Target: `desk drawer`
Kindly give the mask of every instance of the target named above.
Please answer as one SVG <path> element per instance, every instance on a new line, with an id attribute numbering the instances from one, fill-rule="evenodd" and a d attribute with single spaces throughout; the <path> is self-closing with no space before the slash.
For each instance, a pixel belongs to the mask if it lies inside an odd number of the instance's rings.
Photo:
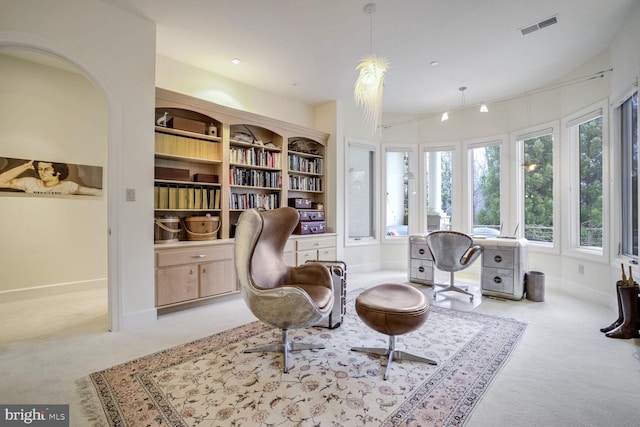
<path id="1" fill-rule="evenodd" d="M 481 286 L 483 290 L 508 294 L 514 294 L 514 283 L 513 270 L 496 268 L 485 268 L 482 275 L 482 281 Z"/>
<path id="2" fill-rule="evenodd" d="M 416 244 L 412 243 L 410 247 L 410 256 L 412 259 L 414 258 L 432 260 L 431 255 L 427 245 L 426 244 Z"/>
<path id="3" fill-rule="evenodd" d="M 502 269 L 514 269 L 514 251 L 508 251 L 489 249 L 485 249 L 482 256 L 483 258 L 483 265 L 486 267 L 490 267 Z"/>
<path id="4" fill-rule="evenodd" d="M 410 264 L 410 278 L 432 282 L 434 276 L 433 269 L 433 265 L 432 261 L 419 259 L 411 259 Z"/>

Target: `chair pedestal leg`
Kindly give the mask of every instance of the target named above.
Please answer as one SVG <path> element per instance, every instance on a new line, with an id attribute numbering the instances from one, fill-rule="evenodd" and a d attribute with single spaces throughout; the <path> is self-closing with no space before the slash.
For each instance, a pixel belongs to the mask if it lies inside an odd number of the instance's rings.
<path id="1" fill-rule="evenodd" d="M 450 272 L 450 281 L 449 285 L 435 285 L 440 286 L 445 286 L 445 287 L 434 292 L 434 300 L 438 293 L 452 291 L 458 292 L 466 295 L 470 296 L 470 301 L 473 303 L 474 295 L 466 289 L 462 287 L 456 286 L 454 283 L 454 272 Z"/>
<path id="2" fill-rule="evenodd" d="M 293 343 L 288 340 L 288 330 L 282 328 L 282 338 L 281 343 L 276 343 L 267 345 L 244 350 L 243 353 L 266 352 L 278 352 L 283 353 L 283 372 L 287 374 L 289 370 L 288 363 L 288 356 L 290 351 L 304 350 L 323 349 L 326 347 L 322 344 L 304 343 Z"/>
<path id="3" fill-rule="evenodd" d="M 390 370 L 393 360 L 399 361 L 404 360 L 426 363 L 433 365 L 437 365 L 437 363 L 433 360 L 401 351 L 395 349 L 396 340 L 396 336 L 389 336 L 388 344 L 388 348 L 357 347 L 350 349 L 353 351 L 360 352 L 382 356 L 388 356 L 386 366 L 384 377 L 384 380 L 387 380 L 390 373 Z"/>

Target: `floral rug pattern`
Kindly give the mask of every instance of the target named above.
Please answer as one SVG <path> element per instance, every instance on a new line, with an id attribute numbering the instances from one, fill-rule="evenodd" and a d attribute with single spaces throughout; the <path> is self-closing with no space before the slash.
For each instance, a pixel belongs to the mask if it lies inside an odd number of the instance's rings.
<path id="1" fill-rule="evenodd" d="M 87 413 L 97 425 L 122 426 L 365 426 L 437 426 L 462 425 L 508 358 L 526 328 L 526 324 L 515 320 L 450 310 L 432 306 L 429 318 L 421 329 L 397 338 L 397 349 L 437 360 L 437 366 L 407 361 L 393 362 L 389 379 L 383 380 L 385 358 L 349 351 L 352 346 L 387 347 L 389 338 L 367 328 L 358 318 L 353 307 L 358 290 L 349 292 L 346 314 L 341 326 L 335 329 L 311 328 L 290 331 L 289 335 L 294 341 L 324 343 L 326 349 L 294 352 L 289 355 L 289 374 L 282 373 L 282 353 L 243 353 L 243 350 L 282 340 L 279 331 L 259 321 L 150 355 L 92 374 L 81 382 Z"/>

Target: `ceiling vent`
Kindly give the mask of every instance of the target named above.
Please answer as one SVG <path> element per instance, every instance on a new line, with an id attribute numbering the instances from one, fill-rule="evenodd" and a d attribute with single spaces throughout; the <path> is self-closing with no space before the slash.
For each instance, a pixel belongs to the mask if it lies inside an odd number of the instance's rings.
<path id="1" fill-rule="evenodd" d="M 556 15 L 546 19 L 539 22 L 519 29 L 522 35 L 525 36 L 541 29 L 548 27 L 557 23 L 558 21 Z"/>

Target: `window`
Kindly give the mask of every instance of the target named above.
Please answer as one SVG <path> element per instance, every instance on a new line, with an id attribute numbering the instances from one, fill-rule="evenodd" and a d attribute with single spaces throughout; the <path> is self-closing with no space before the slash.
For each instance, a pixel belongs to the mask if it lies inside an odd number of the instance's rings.
<path id="1" fill-rule="evenodd" d="M 347 192 L 346 196 L 347 218 L 347 234 L 349 241 L 371 240 L 376 238 L 375 222 L 376 218 L 375 180 L 376 172 L 375 168 L 376 150 L 375 145 L 366 143 L 348 141 L 347 146 Z"/>
<path id="2" fill-rule="evenodd" d="M 553 182 L 553 151 L 554 141 L 552 129 L 547 129 L 541 131 L 518 137 L 517 142 L 522 152 L 522 162 L 521 166 L 522 174 L 522 216 L 518 223 L 523 225 L 524 237 L 531 241 L 549 243 L 554 243 L 554 205 Z"/>
<path id="3" fill-rule="evenodd" d="M 602 115 L 578 125 L 578 139 L 580 164 L 579 171 L 579 180 L 580 234 L 579 245 L 585 247 L 593 247 L 602 248 L 603 198 L 603 137 L 602 128 L 603 124 Z"/>
<path id="4" fill-rule="evenodd" d="M 570 216 L 568 223 L 572 229 L 569 247 L 602 251 L 603 247 L 603 224 L 605 204 L 603 187 L 604 181 L 604 126 L 603 113 L 605 106 L 572 119 L 567 124 L 569 139 L 571 150 L 569 156 L 575 159 L 572 163 L 576 166 L 571 168 L 571 175 L 568 179 L 576 190 L 571 192 L 569 212 Z"/>
<path id="5" fill-rule="evenodd" d="M 636 258 L 638 257 L 638 135 L 637 92 L 619 106 L 620 128 L 621 180 L 621 205 L 622 241 L 621 254 Z"/>
<path id="6" fill-rule="evenodd" d="M 413 192 L 414 181 L 410 163 L 411 150 L 403 148 L 387 147 L 385 151 L 385 176 L 386 180 L 385 191 L 385 235 L 391 238 L 395 236 L 407 236 L 409 228 L 410 206 L 410 197 Z"/>
<path id="7" fill-rule="evenodd" d="M 499 141 L 480 146 L 476 146 L 469 149 L 470 172 L 472 192 L 471 196 L 473 228 L 473 234 L 499 234 L 501 230 L 500 208 L 501 204 L 500 171 L 500 155 L 501 147 Z"/>
<path id="8" fill-rule="evenodd" d="M 452 156 L 453 152 L 450 150 L 425 150 L 423 155 L 424 169 L 424 197 L 425 203 L 423 229 L 428 231 L 449 229 L 452 217 Z"/>

